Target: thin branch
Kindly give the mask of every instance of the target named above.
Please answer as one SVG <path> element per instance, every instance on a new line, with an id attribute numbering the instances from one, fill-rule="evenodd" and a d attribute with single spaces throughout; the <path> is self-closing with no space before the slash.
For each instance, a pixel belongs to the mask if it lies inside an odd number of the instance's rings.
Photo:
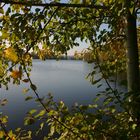
<path id="1" fill-rule="evenodd" d="M 75 131 L 71 129 L 73 128 L 70 128 L 64 124 L 64 123 L 60 121 L 53 115 L 51 115 L 51 118 L 58 122 L 59 124 L 68 130 L 72 133 L 76 135 L 77 138 L 82 138 L 77 132 L 73 132 Z M 35 89 L 32 89 L 36 96 L 38 100 L 47 113 L 51 112 L 50 111 L 50 109 L 49 109 L 45 106 L 38 93 Z M 24 63 L 24 61 L 22 61 L 23 63 L 24 69 L 28 79 L 30 83 L 30 85 L 33 85 L 32 81 L 27 71 L 26 67 Z"/>
<path id="2" fill-rule="evenodd" d="M 60 7 L 57 7 L 54 12 L 53 12 L 51 16 L 48 20 L 47 22 L 42 29 L 36 38 L 35 41 L 32 42 L 31 45 L 27 50 L 25 54 L 27 54 L 32 47 L 32 46 L 36 45 L 35 44 L 38 40 L 41 35 L 48 24 L 49 24 L 53 17 Z"/>
<path id="3" fill-rule="evenodd" d="M 117 99 L 121 106 L 122 105 L 124 104 L 123 103 L 120 99 L 116 94 L 116 90 L 115 92 L 113 89 L 106 78 L 105 78 L 104 74 L 105 75 L 100 64 L 99 65 L 98 53 L 99 52 L 95 51 L 96 61 L 99 68 L 102 74 L 107 85 L 114 95 L 116 99 Z M 129 109 L 123 106 L 124 108 L 128 115 L 132 117 L 133 119 L 133 116 L 129 113 Z"/>
<path id="4" fill-rule="evenodd" d="M 137 8 L 136 10 L 136 14 L 140 14 L 140 8 Z"/>
<path id="5" fill-rule="evenodd" d="M 73 7 L 78 8 L 89 8 L 102 9 L 106 10 L 110 8 L 107 6 L 100 5 L 90 4 L 91 5 L 83 4 L 76 4 L 62 3 L 56 3 L 58 2 L 54 3 L 42 3 L 28 2 L 17 1 L 5 0 L 1 0 L 2 3 L 14 5 L 20 5 L 31 6 L 46 7 L 71 7 L 75 8 Z"/>
<path id="6" fill-rule="evenodd" d="M 7 69 L 0 79 L 0 82 L 1 84 L 2 80 L 4 77 L 10 70 L 11 69 L 19 63 L 19 61 L 16 62 L 16 63 Z"/>
<path id="7" fill-rule="evenodd" d="M 3 8 L 6 4 L 4 3 L 1 7 Z"/>

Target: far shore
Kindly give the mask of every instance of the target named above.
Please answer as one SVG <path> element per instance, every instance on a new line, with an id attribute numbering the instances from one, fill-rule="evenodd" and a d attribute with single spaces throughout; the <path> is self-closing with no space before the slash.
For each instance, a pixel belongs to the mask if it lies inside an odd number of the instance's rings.
<path id="1" fill-rule="evenodd" d="M 45 60 L 47 59 L 54 60 L 52 59 L 59 60 L 84 60 L 80 58 L 76 58 L 73 56 L 65 56 L 55 57 L 51 56 L 53 57 L 47 57 L 46 55 Z M 33 55 L 33 59 L 40 59 L 37 55 Z"/>

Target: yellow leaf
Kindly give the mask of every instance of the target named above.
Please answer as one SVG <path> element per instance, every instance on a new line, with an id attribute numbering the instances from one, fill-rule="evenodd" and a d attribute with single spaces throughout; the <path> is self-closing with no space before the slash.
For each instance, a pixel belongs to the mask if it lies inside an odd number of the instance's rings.
<path id="1" fill-rule="evenodd" d="M 18 5 L 20 4 L 17 5 L 13 5 L 12 9 L 18 13 L 19 11 L 20 13 L 20 9 L 22 8 L 22 5 Z"/>
<path id="2" fill-rule="evenodd" d="M 11 47 L 8 48 L 4 51 L 5 55 L 5 57 L 11 61 L 16 62 L 18 61 L 18 56 L 15 49 Z"/>
<path id="3" fill-rule="evenodd" d="M 1 78 L 4 74 L 4 69 L 2 65 L 2 61 L 0 61 L 0 76 Z"/>
<path id="4" fill-rule="evenodd" d="M 5 32 L 2 32 L 2 39 L 7 39 L 9 37 L 9 33 Z"/>
<path id="5" fill-rule="evenodd" d="M 4 136 L 4 132 L 2 131 L 0 131 L 0 138 L 1 140 Z"/>
<path id="6" fill-rule="evenodd" d="M 0 67 L 0 76 L 1 78 L 4 74 L 4 72 L 3 68 Z"/>
<path id="7" fill-rule="evenodd" d="M 24 61 L 29 62 L 31 60 L 31 56 L 28 52 L 27 54 L 24 54 L 23 57 Z"/>
<path id="8" fill-rule="evenodd" d="M 13 140 L 17 140 L 15 138 L 16 136 L 12 131 L 11 129 L 8 133 L 9 137 Z"/>
<path id="9" fill-rule="evenodd" d="M 133 14 L 134 10 L 134 7 L 130 8 L 129 9 L 130 13 Z"/>
<path id="10" fill-rule="evenodd" d="M 8 116 L 2 116 L 0 119 L 0 121 L 4 124 L 8 122 Z"/>
<path id="11" fill-rule="evenodd" d="M 30 90 L 25 88 L 24 88 L 23 91 L 24 95 L 25 94 Z"/>
<path id="12" fill-rule="evenodd" d="M 45 60 L 46 56 L 46 51 L 42 49 L 43 50 L 40 50 L 38 55 L 41 60 Z"/>
<path id="13" fill-rule="evenodd" d="M 11 75 L 12 78 L 16 79 L 20 78 L 21 80 L 22 72 L 18 70 L 13 70 L 10 75 Z"/>

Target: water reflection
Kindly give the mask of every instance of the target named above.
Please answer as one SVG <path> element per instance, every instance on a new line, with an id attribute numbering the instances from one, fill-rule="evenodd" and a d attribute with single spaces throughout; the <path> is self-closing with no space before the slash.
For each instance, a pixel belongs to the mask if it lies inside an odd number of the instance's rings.
<path id="1" fill-rule="evenodd" d="M 63 100 L 68 106 L 72 106 L 76 101 L 80 104 L 85 104 L 92 103 L 93 99 L 100 90 L 102 90 L 101 91 L 105 89 L 106 85 L 102 80 L 103 84 L 103 85 L 100 89 L 95 86 L 91 85 L 91 83 L 87 80 L 85 80 L 85 78 L 89 72 L 91 72 L 92 69 L 94 65 L 88 64 L 82 61 L 65 60 L 57 61 L 53 60 L 49 60 L 43 61 L 35 60 L 33 63 L 33 69 L 31 74 L 31 78 L 33 82 L 37 85 L 39 94 L 41 96 L 45 96 L 49 93 L 50 93 L 54 96 L 54 100 L 57 101 Z M 30 101 L 25 102 L 25 97 L 28 96 L 33 96 L 35 97 L 34 93 L 30 90 L 28 94 L 26 95 L 22 93 L 23 88 L 29 88 L 29 85 L 24 83 L 20 83 L 22 85 L 18 86 L 11 84 L 9 86 L 9 90 L 7 91 L 3 89 L 0 89 L 0 98 L 2 99 L 7 98 L 9 103 L 5 106 L 0 108 L 0 111 L 9 116 L 9 119 L 8 128 L 13 128 L 22 127 L 23 125 L 23 118 L 24 118 L 27 111 L 34 108 L 38 108 L 38 104 L 32 100 Z"/>

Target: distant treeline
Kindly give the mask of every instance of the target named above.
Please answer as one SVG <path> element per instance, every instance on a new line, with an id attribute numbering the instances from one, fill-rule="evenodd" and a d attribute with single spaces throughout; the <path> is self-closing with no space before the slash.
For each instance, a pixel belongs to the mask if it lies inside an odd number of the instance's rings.
<path id="1" fill-rule="evenodd" d="M 49 57 L 51 56 L 47 57 L 46 55 L 45 59 L 54 59 L 67 60 L 82 60 L 82 58 L 78 58 L 78 59 L 74 56 L 61 56 L 57 57 L 53 56 Z M 40 59 L 38 55 L 36 54 L 32 54 L 33 59 Z"/>

